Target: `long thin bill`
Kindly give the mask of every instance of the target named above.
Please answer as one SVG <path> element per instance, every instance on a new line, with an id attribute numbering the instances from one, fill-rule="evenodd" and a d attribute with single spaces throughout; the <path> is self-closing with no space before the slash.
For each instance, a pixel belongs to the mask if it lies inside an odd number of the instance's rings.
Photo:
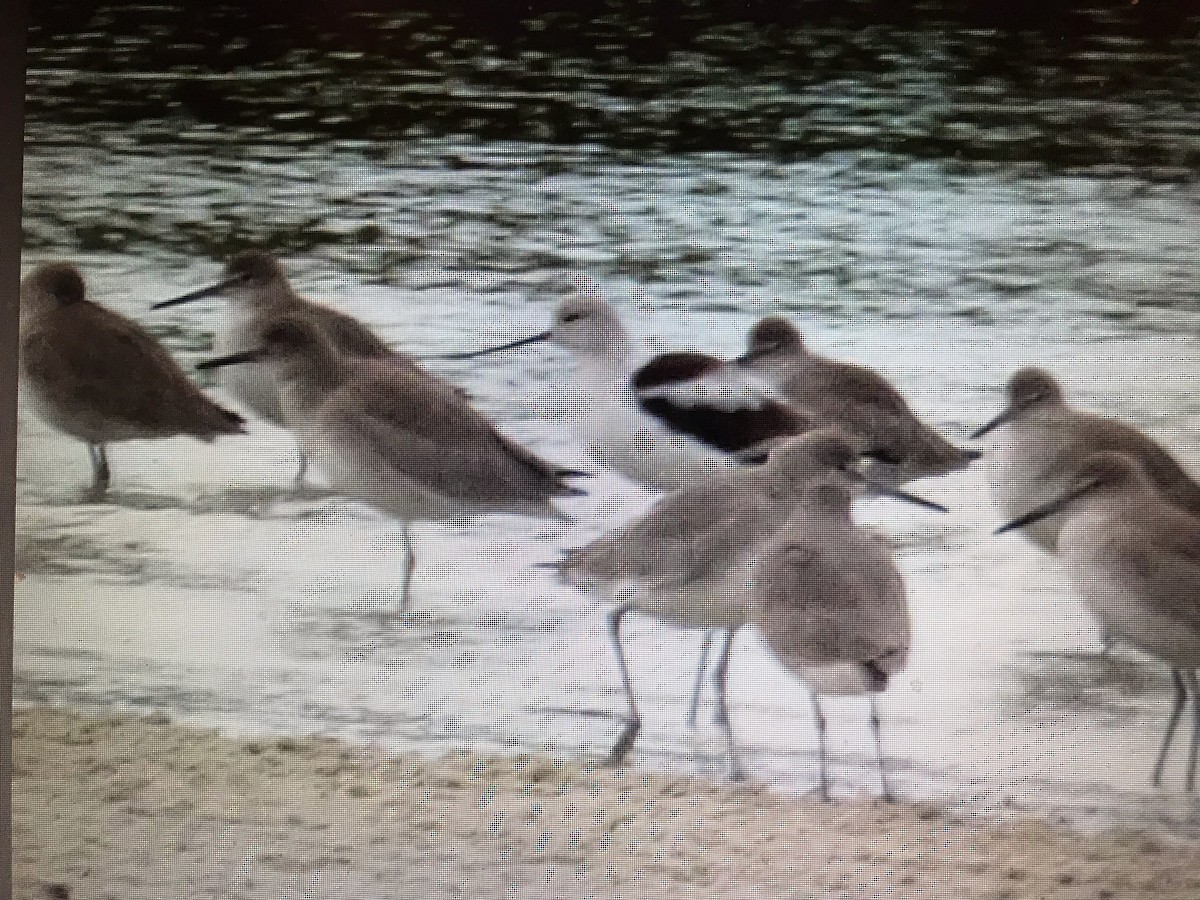
<path id="1" fill-rule="evenodd" d="M 229 288 L 237 285 L 245 281 L 244 276 L 236 276 L 221 281 L 215 284 L 180 295 L 176 297 L 161 301 L 151 305 L 151 310 L 156 310 L 186 303 L 217 294 Z"/>
<path id="2" fill-rule="evenodd" d="M 196 364 L 196 369 L 201 370 L 213 369 L 260 360 L 268 353 L 264 348 L 254 348 L 224 356 L 207 359 Z"/>
<path id="3" fill-rule="evenodd" d="M 900 489 L 876 482 L 868 478 L 864 479 L 864 483 L 874 493 L 900 500 L 935 511 L 945 513 L 949 511 L 946 506 Z"/>
<path id="4" fill-rule="evenodd" d="M 1015 518 L 997 528 L 994 534 L 1000 534 L 1029 525 L 1055 514 L 1060 511 L 1072 501 L 1096 487 L 1095 482 L 1089 482 L 1062 496 L 1039 506 L 1022 515 Z"/>
<path id="5" fill-rule="evenodd" d="M 546 331 L 535 335 L 500 345 L 479 350 L 438 355 L 433 358 L 442 359 L 452 359 L 459 360 L 476 358 L 494 353 L 512 349 L 538 342 L 547 341 L 552 337 L 552 331 Z"/>
<path id="6" fill-rule="evenodd" d="M 982 437 L 1009 420 L 1013 414 L 1012 410 L 1006 409 L 991 420 L 970 434 L 970 439 L 977 439 Z"/>

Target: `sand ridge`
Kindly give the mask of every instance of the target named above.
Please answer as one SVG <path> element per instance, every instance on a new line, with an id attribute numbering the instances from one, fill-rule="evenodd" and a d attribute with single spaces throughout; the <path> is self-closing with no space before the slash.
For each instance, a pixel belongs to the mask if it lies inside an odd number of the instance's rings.
<path id="1" fill-rule="evenodd" d="M 196 898 L 681 898 L 837 898 L 918 897 L 928 900 L 1084 900 L 1196 900 L 1200 895 L 1200 843 L 1173 844 L 1131 831 L 1085 835 L 1032 819 L 997 825 L 929 804 L 856 798 L 829 803 L 773 793 L 767 785 L 599 768 L 591 761 L 534 755 L 486 756 L 461 751 L 438 759 L 379 751 L 321 738 L 228 739 L 213 730 L 176 726 L 162 717 L 92 716 L 46 706 L 14 711 L 14 897 L 64 900 Z"/>

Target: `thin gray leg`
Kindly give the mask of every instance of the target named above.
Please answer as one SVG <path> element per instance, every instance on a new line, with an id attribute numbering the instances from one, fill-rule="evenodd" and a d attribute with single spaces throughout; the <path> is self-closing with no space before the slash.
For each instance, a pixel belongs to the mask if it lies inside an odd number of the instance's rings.
<path id="1" fill-rule="evenodd" d="M 1187 673 L 1186 679 L 1191 691 L 1194 718 L 1193 733 L 1189 755 L 1188 767 L 1186 779 L 1186 789 L 1191 793 L 1194 789 L 1198 749 L 1200 749 L 1200 686 L 1195 669 Z"/>
<path id="2" fill-rule="evenodd" d="M 745 774 L 738 756 L 728 712 L 727 693 L 728 668 L 736 630 L 730 630 L 714 671 L 714 682 L 717 688 L 717 721 L 724 733 L 726 740 L 730 777 L 736 781 L 745 779 Z"/>
<path id="3" fill-rule="evenodd" d="M 699 703 L 708 661 L 708 654 L 717 630 L 712 628 L 705 631 L 701 647 L 699 661 L 692 689 L 687 722 L 688 727 L 694 731 L 697 720 Z"/>
<path id="4" fill-rule="evenodd" d="M 628 712 L 623 729 L 605 761 L 606 766 L 620 763 L 635 741 L 641 727 L 641 719 L 636 703 L 631 679 L 621 641 L 620 628 L 623 617 L 632 609 L 631 604 L 622 604 L 611 612 L 608 619 L 610 637 L 615 650 L 620 672 L 628 703 Z"/>
<path id="5" fill-rule="evenodd" d="M 104 495 L 110 484 L 110 472 L 105 449 L 103 444 L 95 444 L 89 443 L 87 446 L 93 474 L 93 481 L 89 493 L 92 498 L 98 498 Z"/>
<path id="6" fill-rule="evenodd" d="M 890 788 L 886 774 L 882 749 L 881 726 L 878 714 L 875 695 L 871 694 L 869 699 L 870 707 L 870 723 L 874 737 L 877 760 L 882 790 L 881 797 L 887 801 L 893 801 L 895 798 Z"/>
<path id="7" fill-rule="evenodd" d="M 400 612 L 407 612 L 409 603 L 411 579 L 416 564 L 415 553 L 411 538 L 409 526 L 406 522 L 402 530 L 404 555 L 404 562 L 402 588 L 400 607 Z"/>
<path id="8" fill-rule="evenodd" d="M 303 489 L 308 468 L 308 460 L 303 451 L 299 451 L 299 466 L 293 481 L 293 490 L 298 492 Z"/>
<path id="9" fill-rule="evenodd" d="M 829 788 L 826 767 L 826 719 L 817 696 L 815 692 L 810 692 L 813 707 L 818 739 L 819 765 L 819 787 L 820 795 L 823 800 L 829 801 Z"/>
<path id="10" fill-rule="evenodd" d="M 1171 672 L 1176 691 L 1174 704 L 1170 715 L 1160 751 L 1152 775 L 1152 783 L 1155 787 L 1160 785 L 1163 771 L 1171 741 L 1181 715 L 1186 698 L 1186 691 L 1181 670 L 1172 667 Z"/>

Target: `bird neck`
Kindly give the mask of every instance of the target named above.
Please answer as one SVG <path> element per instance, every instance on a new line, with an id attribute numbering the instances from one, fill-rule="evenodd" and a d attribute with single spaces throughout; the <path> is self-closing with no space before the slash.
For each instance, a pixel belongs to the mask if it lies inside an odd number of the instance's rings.
<path id="1" fill-rule="evenodd" d="M 279 381 L 286 405 L 295 409 L 308 409 L 318 404 L 344 382 L 349 374 L 349 363 L 334 354 L 324 354 L 317 358 L 293 357 L 273 362 L 274 372 Z"/>
<path id="2" fill-rule="evenodd" d="M 19 324 L 20 331 L 25 331 L 35 325 L 38 320 L 61 309 L 67 309 L 73 304 L 65 305 L 56 300 L 48 291 L 36 290 L 23 290 L 20 297 Z"/>
<path id="3" fill-rule="evenodd" d="M 806 485 L 801 498 L 802 505 L 814 516 L 828 521 L 849 523 L 851 519 L 851 510 L 854 494 L 840 479 L 828 478 L 814 480 Z"/>
<path id="4" fill-rule="evenodd" d="M 227 295 L 232 306 L 246 313 L 256 314 L 268 310 L 281 310 L 295 305 L 301 300 L 285 279 L 274 279 L 263 284 L 237 287 L 229 290 Z"/>
<path id="5" fill-rule="evenodd" d="M 638 357 L 628 341 L 615 342 L 593 349 L 575 349 L 574 356 L 576 371 L 583 379 L 598 382 L 609 382 L 621 380 L 629 375 L 637 365 Z"/>

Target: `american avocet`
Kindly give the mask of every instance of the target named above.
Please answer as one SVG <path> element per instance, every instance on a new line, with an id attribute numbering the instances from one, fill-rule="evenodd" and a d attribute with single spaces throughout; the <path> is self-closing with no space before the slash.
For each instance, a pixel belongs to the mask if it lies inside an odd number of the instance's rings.
<path id="1" fill-rule="evenodd" d="M 759 321 L 749 332 L 747 351 L 737 360 L 738 365 L 775 387 L 781 394 L 805 409 L 818 424 L 837 426 L 847 433 L 858 450 L 872 459 L 869 469 L 873 477 L 896 483 L 961 470 L 981 455 L 978 451 L 956 447 L 915 415 L 902 395 L 882 376 L 868 368 L 824 357 L 809 351 L 798 329 L 783 317 L 769 316 Z"/>
<path id="2" fill-rule="evenodd" d="M 691 351 L 676 351 L 650 355 L 631 338 L 611 304 L 593 292 L 573 294 L 559 304 L 550 329 L 516 341 L 473 352 L 450 355 L 454 358 L 470 358 L 549 340 L 570 350 L 575 361 L 577 389 L 571 414 L 596 459 L 639 483 L 662 489 L 676 488 L 702 475 L 712 474 L 745 457 L 762 455 L 775 440 L 809 430 L 812 421 L 804 410 L 777 395 L 768 385 L 713 356 Z"/>

